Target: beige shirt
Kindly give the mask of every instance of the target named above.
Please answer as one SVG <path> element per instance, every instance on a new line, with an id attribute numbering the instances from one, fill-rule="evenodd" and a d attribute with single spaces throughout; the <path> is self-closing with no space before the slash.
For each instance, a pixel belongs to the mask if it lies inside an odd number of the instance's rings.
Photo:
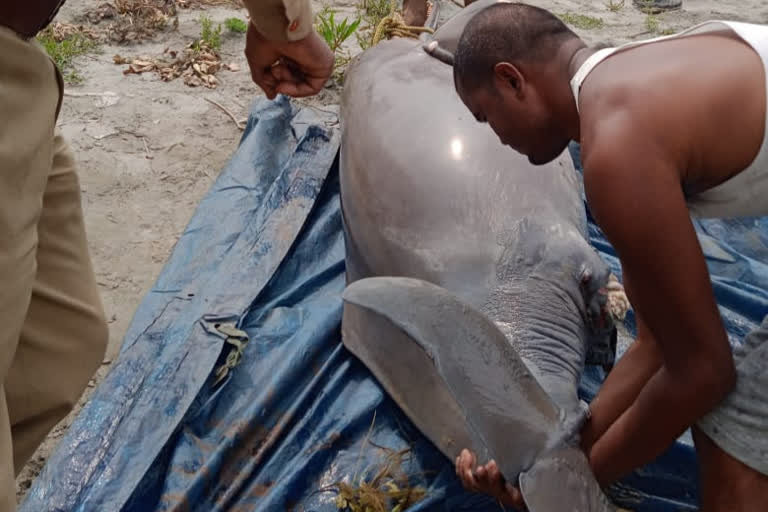
<path id="1" fill-rule="evenodd" d="M 309 0 L 242 0 L 250 15 L 251 21 L 259 31 L 268 39 L 278 41 L 296 41 L 309 35 L 312 30 L 312 8 Z"/>

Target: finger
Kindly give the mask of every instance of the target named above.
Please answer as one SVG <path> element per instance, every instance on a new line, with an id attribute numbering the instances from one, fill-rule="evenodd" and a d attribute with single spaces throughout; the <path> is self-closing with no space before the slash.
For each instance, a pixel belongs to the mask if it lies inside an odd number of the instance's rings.
<path id="1" fill-rule="evenodd" d="M 302 77 L 298 76 L 291 68 L 287 66 L 282 62 L 278 61 L 271 69 L 272 74 L 278 82 L 302 82 Z"/>
<path id="2" fill-rule="evenodd" d="M 259 87 L 263 90 L 266 96 L 270 99 L 274 99 L 277 95 L 276 84 L 273 80 L 266 79 L 259 83 L 258 82 Z"/>
<path id="3" fill-rule="evenodd" d="M 507 482 L 506 487 L 506 493 L 509 498 L 509 503 L 505 503 L 511 506 L 518 510 L 522 511 L 526 511 L 527 507 L 524 502 L 522 494 L 519 489 L 515 486 Z"/>
<path id="4" fill-rule="evenodd" d="M 487 466 L 488 474 L 488 479 L 493 490 L 494 494 L 503 494 L 505 491 L 505 482 L 503 477 L 501 474 L 495 461 L 491 461 Z"/>
<path id="5" fill-rule="evenodd" d="M 477 491 L 477 483 L 474 475 L 472 469 L 474 465 L 474 455 L 466 449 L 462 454 L 462 470 L 461 479 L 465 486 L 470 490 Z"/>
<path id="6" fill-rule="evenodd" d="M 469 466 L 471 467 L 475 467 L 477 463 L 477 461 L 476 457 L 474 453 L 470 451 L 468 451 L 469 461 Z"/>
<path id="7" fill-rule="evenodd" d="M 464 472 L 464 476 L 462 480 L 465 484 L 466 488 L 474 492 L 479 492 L 479 487 L 472 470 L 468 469 Z"/>
<path id="8" fill-rule="evenodd" d="M 504 482 L 503 478 L 499 472 L 494 460 L 485 465 L 485 486 L 488 494 L 495 496 L 501 496 L 505 493 Z"/>
<path id="9" fill-rule="evenodd" d="M 265 84 L 257 84 L 262 90 L 267 98 L 271 100 L 275 98 L 277 95 L 277 90 L 273 87 L 271 87 Z"/>
<path id="10" fill-rule="evenodd" d="M 472 471 L 472 455 L 470 451 L 466 449 L 462 451 L 461 458 L 461 468 L 460 468 L 462 479 L 466 479 L 466 474 Z"/>
<path id="11" fill-rule="evenodd" d="M 284 61 L 272 67 L 272 73 L 278 81 L 277 88 L 278 92 L 289 96 L 300 97 L 315 95 L 324 88 L 328 80 L 328 76 L 324 75 L 321 76 L 305 73 L 294 65 L 287 65 L 288 61 Z"/>
<path id="12" fill-rule="evenodd" d="M 469 450 L 465 449 L 461 451 L 460 457 L 460 461 L 461 471 L 466 471 L 466 470 L 469 466 L 471 462 L 471 453 Z"/>
<path id="13" fill-rule="evenodd" d="M 470 459 L 469 457 L 469 453 L 467 450 L 463 450 L 460 455 L 459 459 L 459 476 L 463 479 L 465 474 L 470 467 L 469 464 Z"/>
<path id="14" fill-rule="evenodd" d="M 281 57 L 279 61 L 280 66 L 288 71 L 290 75 L 294 77 L 294 82 L 303 82 L 307 80 L 307 73 L 306 69 L 301 66 L 293 60 L 285 57 Z M 310 75 L 313 73 L 309 73 Z"/>
<path id="15" fill-rule="evenodd" d="M 277 84 L 276 91 L 287 96 L 298 97 L 296 98 L 311 96 L 317 93 L 322 87 L 318 88 L 311 83 L 305 82 L 300 82 L 282 81 Z"/>
<path id="16" fill-rule="evenodd" d="M 466 470 L 466 463 L 467 459 L 466 454 L 466 450 L 462 450 L 462 451 L 457 458 L 456 473 L 459 478 L 462 482 L 462 484 L 466 486 L 466 482 L 464 481 L 464 477 Z"/>
<path id="17" fill-rule="evenodd" d="M 261 77 L 261 82 L 267 87 L 275 89 L 279 81 L 274 75 L 270 69 L 264 71 Z"/>
<path id="18" fill-rule="evenodd" d="M 488 477 L 491 483 L 489 494 L 497 496 L 503 505 L 511 506 L 520 511 L 524 510 L 524 504 L 522 496 L 517 488 L 507 482 L 501 473 L 496 462 L 492 461 L 487 464 Z"/>
<path id="19" fill-rule="evenodd" d="M 490 489 L 488 477 L 488 473 L 485 466 L 478 466 L 474 472 L 474 476 L 478 486 L 482 491 L 487 493 Z"/>
<path id="20" fill-rule="evenodd" d="M 487 464 L 488 474 L 489 472 L 489 477 L 495 479 L 501 479 L 501 475 L 498 469 L 498 467 L 495 461 L 496 460 L 492 460 Z"/>
<path id="21" fill-rule="evenodd" d="M 253 82 L 262 89 L 269 99 L 273 99 L 276 95 L 277 91 L 276 92 L 277 81 L 268 68 L 266 69 L 260 69 L 252 66 L 251 73 Z"/>

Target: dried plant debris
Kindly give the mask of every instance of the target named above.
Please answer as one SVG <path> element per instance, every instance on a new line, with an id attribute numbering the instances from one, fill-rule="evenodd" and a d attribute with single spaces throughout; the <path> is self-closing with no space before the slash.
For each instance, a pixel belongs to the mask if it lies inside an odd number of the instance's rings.
<path id="1" fill-rule="evenodd" d="M 103 3 L 86 15 L 88 21 L 95 25 L 106 23 L 104 31 L 108 39 L 117 43 L 123 43 L 152 38 L 158 32 L 162 31 L 169 27 L 174 29 L 178 28 L 178 18 L 175 0 L 114 0 L 111 2 Z"/>
<path id="2" fill-rule="evenodd" d="M 427 496 L 427 490 L 423 487 L 413 484 L 412 480 L 434 472 L 424 471 L 409 475 L 402 467 L 412 454 L 411 446 L 398 450 L 377 444 L 370 439 L 373 432 L 376 419 L 375 411 L 368 431 L 361 444 L 353 474 L 334 483 L 318 489 L 311 494 L 332 493 L 336 495 L 334 502 L 337 509 L 343 512 L 404 512 Z M 368 465 L 363 471 L 359 473 L 364 451 L 372 446 L 384 454 L 383 460 Z"/>
<path id="3" fill-rule="evenodd" d="M 84 25 L 79 25 L 57 22 L 53 22 L 41 32 L 47 36 L 49 36 L 56 42 L 63 42 L 64 40 L 86 38 L 95 41 L 100 39 L 102 35 L 100 32 Z"/>
<path id="4" fill-rule="evenodd" d="M 426 495 L 426 491 L 423 487 L 411 485 L 410 478 L 401 468 L 404 458 L 410 452 L 410 448 L 397 451 L 384 447 L 376 446 L 387 453 L 383 463 L 368 481 L 362 478 L 357 484 L 353 483 L 339 482 L 332 486 L 337 493 L 335 504 L 338 510 L 356 512 L 403 512 L 423 499 Z"/>
<path id="5" fill-rule="evenodd" d="M 315 492 L 336 492 L 335 504 L 338 510 L 346 512 L 404 512 L 424 498 L 428 492 L 422 487 L 413 485 L 411 481 L 413 477 L 424 476 L 424 471 L 418 475 L 408 475 L 402 468 L 404 463 L 411 453 L 411 447 L 398 450 L 379 445 L 370 440 L 376 418 L 375 412 L 371 425 L 360 448 L 354 473 L 350 480 L 338 482 Z M 369 444 L 385 454 L 383 462 L 367 467 L 358 480 L 358 471 L 364 450 Z M 368 479 L 364 475 L 372 475 Z"/>
<path id="6" fill-rule="evenodd" d="M 97 51 L 100 37 L 99 33 L 83 26 L 78 26 L 66 23 L 54 22 L 47 27 L 37 35 L 36 39 L 43 47 L 62 73 L 67 83 L 78 83 L 82 81 L 82 77 L 77 70 L 74 64 L 75 58 L 90 52 Z"/>
<path id="7" fill-rule="evenodd" d="M 141 74 L 147 72 L 155 72 L 162 81 L 170 81 L 181 77 L 186 85 L 193 87 L 203 86 L 212 89 L 217 87 L 220 82 L 215 75 L 221 70 L 238 71 L 240 67 L 236 64 L 222 64 L 220 57 L 217 52 L 203 43 L 196 41 L 188 46 L 180 56 L 178 52 L 166 49 L 162 56 L 158 58 L 143 57 L 133 58 L 126 58 L 119 55 L 114 56 L 115 65 L 129 65 L 122 73 L 127 74 Z"/>

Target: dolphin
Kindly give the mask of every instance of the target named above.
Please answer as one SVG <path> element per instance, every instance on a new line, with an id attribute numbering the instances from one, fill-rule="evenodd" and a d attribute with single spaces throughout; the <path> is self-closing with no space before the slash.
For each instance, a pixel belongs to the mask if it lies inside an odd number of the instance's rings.
<path id="1" fill-rule="evenodd" d="M 616 510 L 601 490 L 579 445 L 578 432 L 588 414 L 576 391 L 586 362 L 611 365 L 615 354 L 616 331 L 610 303 L 617 286 L 609 267 L 587 241 L 587 224 L 577 172 L 567 151 L 548 164 L 534 167 L 522 154 L 502 145 L 488 127 L 477 122 L 455 93 L 450 64 L 455 44 L 471 14 L 499 0 L 479 0 L 447 17 L 446 2 L 437 2 L 429 22 L 438 27 L 434 34 L 418 39 L 401 38 L 384 41 L 357 56 L 347 68 L 341 104 L 340 184 L 347 270 L 342 327 L 342 342 L 370 371 L 417 428 L 451 461 L 466 447 L 474 451 L 482 462 L 495 459 L 506 480 L 518 483 L 530 512 Z"/>

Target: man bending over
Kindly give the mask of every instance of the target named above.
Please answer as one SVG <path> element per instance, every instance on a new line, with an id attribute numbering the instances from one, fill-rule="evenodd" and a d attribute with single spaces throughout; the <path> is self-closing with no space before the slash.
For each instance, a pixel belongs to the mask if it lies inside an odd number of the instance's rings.
<path id="1" fill-rule="evenodd" d="M 591 406 L 592 417 L 582 429 L 582 445 L 600 483 L 606 486 L 657 457 L 691 426 L 701 471 L 702 511 L 764 511 L 768 488 L 768 310 L 760 328 L 747 335 L 738 348 L 731 349 L 713 294 L 709 273 L 689 214 L 717 217 L 768 215 L 768 146 L 766 140 L 766 60 L 768 56 L 768 26 L 711 21 L 679 35 L 594 51 L 552 14 L 534 6 L 500 2 L 478 13 L 467 26 L 455 53 L 454 76 L 457 93 L 479 122 L 488 123 L 503 143 L 526 155 L 532 164 L 545 164 L 561 154 L 571 140 L 580 141 L 586 196 L 592 214 L 619 256 L 626 291 L 637 315 L 637 339 L 609 375 Z M 519 491 L 503 481 L 494 462 L 475 469 L 475 456 L 465 450 L 457 460 L 457 472 L 467 488 L 495 495 L 507 504 L 520 505 Z"/>

